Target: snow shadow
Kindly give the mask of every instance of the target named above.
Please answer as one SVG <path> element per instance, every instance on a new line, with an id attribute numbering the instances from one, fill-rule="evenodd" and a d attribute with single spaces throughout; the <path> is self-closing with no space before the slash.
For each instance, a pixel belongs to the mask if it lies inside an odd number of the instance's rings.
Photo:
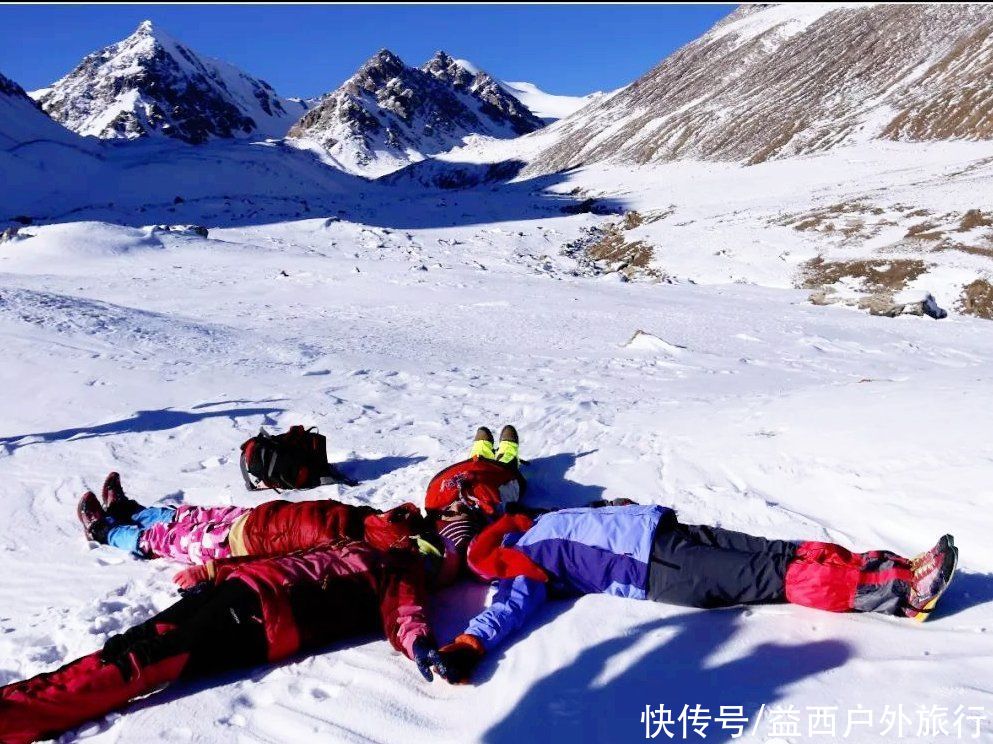
<path id="1" fill-rule="evenodd" d="M 394 471 L 420 463 L 426 460 L 427 456 L 384 456 L 373 459 L 352 459 L 335 465 L 344 475 L 353 480 L 363 482 L 377 479 Z"/>
<path id="2" fill-rule="evenodd" d="M 377 190 L 369 192 L 366 199 L 345 210 L 341 218 L 375 227 L 398 229 L 421 229 L 454 227 L 505 222 L 548 219 L 577 213 L 620 214 L 626 211 L 625 202 L 614 198 L 582 199 L 570 194 L 555 192 L 554 188 L 566 182 L 569 173 L 561 172 L 516 182 L 453 190 L 406 190 L 401 187 L 378 186 Z"/>
<path id="3" fill-rule="evenodd" d="M 0 437 L 0 446 L 7 448 L 11 452 L 23 447 L 34 444 L 43 444 L 61 441 L 89 439 L 127 433 L 145 433 L 169 430 L 208 419 L 222 417 L 233 419 L 263 416 L 263 424 L 274 424 L 273 415 L 281 413 L 286 409 L 271 407 L 246 407 L 206 411 L 181 411 L 168 408 L 153 410 L 140 410 L 130 417 L 102 424 L 64 429 L 55 431 Z"/>
<path id="4" fill-rule="evenodd" d="M 749 721 L 745 726 L 746 739 L 763 704 L 767 707 L 782 699 L 791 684 L 841 666 L 852 656 L 848 645 L 834 640 L 789 645 L 775 643 L 756 646 L 744 657 L 712 663 L 711 659 L 739 629 L 745 611 L 733 610 L 694 611 L 641 624 L 628 635 L 609 639 L 587 648 L 572 662 L 533 684 L 505 718 L 490 728 L 481 739 L 488 744 L 517 744 L 522 741 L 565 742 L 630 742 L 646 740 L 646 730 L 642 715 L 648 705 L 657 712 L 661 704 L 672 713 L 671 737 L 651 726 L 658 740 L 725 742 L 732 740 L 735 730 L 710 721 L 705 730 L 706 739 L 701 739 L 689 725 L 685 737 L 678 718 L 684 707 L 700 706 L 716 717 L 722 706 L 742 706 Z M 667 639 L 615 675 L 613 659 L 653 634 Z M 675 628 L 675 636 L 663 632 Z M 760 722 L 757 734 L 765 730 Z"/>
<path id="5" fill-rule="evenodd" d="M 599 451 L 595 449 L 579 453 L 565 452 L 530 460 L 524 470 L 528 485 L 524 500 L 528 505 L 549 508 L 566 508 L 584 506 L 595 500 L 602 499 L 606 487 L 578 483 L 565 476 L 576 464 L 577 460 Z"/>
<path id="6" fill-rule="evenodd" d="M 627 210 L 623 199 L 582 197 L 556 188 L 567 183 L 569 170 L 511 182 L 524 164 L 517 161 L 491 164 L 447 164 L 428 160 L 415 169 L 375 181 L 341 172 L 322 163 L 314 154 L 282 148 L 280 157 L 264 148 L 257 153 L 261 161 L 237 149 L 236 166 L 224 159 L 232 154 L 208 148 L 187 148 L 122 163 L 112 158 L 106 169 L 107 178 L 91 178 L 92 189 L 77 198 L 34 199 L 34 203 L 58 205 L 26 215 L 37 225 L 93 220 L 134 227 L 162 224 L 200 224 L 209 228 L 242 227 L 308 219 L 342 220 L 387 229 L 425 229 L 544 219 L 579 213 L 620 214 Z M 0 211 L 0 224 L 15 217 Z M 282 168 L 291 165 L 297 170 L 287 173 Z M 136 193 L 148 195 L 138 202 Z M 289 160 L 271 163 L 273 157 Z"/>
<path id="7" fill-rule="evenodd" d="M 941 598 L 928 622 L 934 622 L 954 615 L 977 606 L 993 602 L 993 574 L 971 573 L 957 571 L 945 594 Z"/>

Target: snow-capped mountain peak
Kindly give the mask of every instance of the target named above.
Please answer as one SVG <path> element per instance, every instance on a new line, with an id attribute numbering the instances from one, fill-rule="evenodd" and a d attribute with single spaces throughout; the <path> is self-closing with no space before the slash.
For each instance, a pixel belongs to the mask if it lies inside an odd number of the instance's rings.
<path id="1" fill-rule="evenodd" d="M 129 38 L 132 39 L 149 39 L 164 45 L 176 43 L 175 39 L 159 26 L 157 26 L 150 20 L 144 20 L 138 26 Z"/>
<path id="2" fill-rule="evenodd" d="M 471 73 L 476 74 L 480 72 L 480 70 L 475 64 L 468 60 L 462 59 L 455 59 L 454 61 L 461 67 Z"/>
<path id="3" fill-rule="evenodd" d="M 147 19 L 128 38 L 89 55 L 71 72 L 48 88 L 36 92 L 36 99 L 52 117 L 77 133 L 105 138 L 133 138 L 162 135 L 199 144 L 214 137 L 279 137 L 306 109 L 301 103 L 282 98 L 266 83 L 225 62 L 201 56 Z"/>
<path id="4" fill-rule="evenodd" d="M 478 70 L 471 70 L 461 64 L 444 51 L 438 51 L 429 61 L 422 66 L 423 71 L 460 89 L 466 89 L 470 87 L 477 76 L 484 73 Z"/>
<path id="5" fill-rule="evenodd" d="M 404 63 L 398 56 L 389 49 L 383 48 L 376 53 L 360 67 L 353 79 L 357 81 L 365 88 L 370 90 L 401 74 L 404 68 Z"/>
<path id="6" fill-rule="evenodd" d="M 325 97 L 290 130 L 290 137 L 315 143 L 324 149 L 335 163 L 348 171 L 372 175 L 382 175 L 424 158 L 462 144 L 468 136 L 479 135 L 497 138 L 510 138 L 531 132 L 543 126 L 541 121 L 486 73 L 468 71 L 445 52 L 440 51 L 420 68 L 407 66 L 394 52 L 383 48 L 369 59 L 337 90 Z"/>

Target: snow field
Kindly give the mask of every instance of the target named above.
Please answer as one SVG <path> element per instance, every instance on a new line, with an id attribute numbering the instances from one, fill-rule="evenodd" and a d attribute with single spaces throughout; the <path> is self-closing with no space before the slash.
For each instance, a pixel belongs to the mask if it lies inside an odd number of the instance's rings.
<path id="1" fill-rule="evenodd" d="M 316 425 L 329 436 L 332 458 L 363 484 L 294 494 L 292 498 L 332 497 L 379 506 L 420 499 L 430 475 L 465 452 L 476 425 L 514 422 L 521 431 L 533 503 L 570 505 L 620 496 L 675 506 L 683 518 L 779 537 L 838 540 L 856 549 L 922 550 L 948 530 L 961 549 L 960 575 L 934 620 L 922 625 L 877 616 L 836 616 L 787 605 L 706 612 L 600 596 L 550 603 L 528 629 L 482 665 L 476 686 L 425 685 L 412 665 L 371 635 L 323 654 L 140 702 L 67 738 L 97 742 L 162 741 L 272 742 L 295 741 L 643 741 L 645 706 L 723 705 L 867 706 L 880 716 L 887 705 L 983 706 L 991 713 L 989 630 L 993 567 L 987 506 L 993 449 L 988 436 L 993 348 L 986 322 L 973 319 L 880 318 L 807 304 L 804 292 L 742 285 L 647 285 L 569 277 L 562 256 L 552 272 L 538 272 L 521 257 L 549 252 L 596 217 L 546 218 L 396 229 L 323 218 L 213 229 L 208 240 L 90 222 L 31 228 L 36 237 L 0 247 L 0 328 L 6 352 L 0 375 L 5 415 L 0 440 L 4 513 L 0 538 L 0 679 L 5 682 L 49 669 L 174 601 L 171 565 L 141 562 L 83 540 L 72 512 L 79 494 L 117 468 L 129 493 L 144 502 L 257 503 L 268 496 L 245 493 L 237 473 L 237 446 L 261 426 Z M 467 584 L 444 593 L 435 609 L 440 637 L 450 639 L 484 602 L 486 588 Z M 852 741 L 880 741 L 879 727 L 847 737 Z M 662 341 L 626 345 L 638 328 Z M 761 726 L 744 740 L 767 741 Z"/>

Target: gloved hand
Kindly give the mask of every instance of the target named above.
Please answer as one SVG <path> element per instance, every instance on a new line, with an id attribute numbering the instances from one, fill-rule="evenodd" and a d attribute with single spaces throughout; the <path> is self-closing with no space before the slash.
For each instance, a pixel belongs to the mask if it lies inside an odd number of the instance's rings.
<path id="1" fill-rule="evenodd" d="M 461 634 L 455 638 L 453 642 L 441 648 L 438 653 L 445 669 L 442 675 L 449 683 L 456 684 L 466 683 L 485 653 L 482 643 L 476 636 L 469 634 Z"/>
<path id="2" fill-rule="evenodd" d="M 426 636 L 419 636 L 414 642 L 412 647 L 413 659 L 421 673 L 428 682 L 433 681 L 432 667 L 444 679 L 448 679 L 448 671 L 440 656 L 436 644 Z"/>
<path id="3" fill-rule="evenodd" d="M 611 506 L 620 506 L 637 505 L 637 502 L 625 497 L 621 497 L 610 500 L 595 500 L 588 503 L 587 506 L 593 508 L 599 508 Z"/>
<path id="4" fill-rule="evenodd" d="M 143 623 L 132 627 L 120 634 L 114 635 L 109 638 L 100 652 L 100 658 L 104 663 L 116 665 L 120 670 L 125 681 L 129 681 L 135 673 L 136 666 L 130 657 L 133 651 L 157 636 L 153 624 Z"/>
<path id="5" fill-rule="evenodd" d="M 178 586 L 181 594 L 196 593 L 201 586 L 211 581 L 210 575 L 208 569 L 205 565 L 195 565 L 182 570 L 173 576 L 173 582 Z"/>

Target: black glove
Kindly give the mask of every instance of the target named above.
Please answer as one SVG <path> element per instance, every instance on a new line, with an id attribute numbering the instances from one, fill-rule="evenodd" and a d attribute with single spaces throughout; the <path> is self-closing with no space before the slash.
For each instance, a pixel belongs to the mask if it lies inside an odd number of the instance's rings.
<path id="1" fill-rule="evenodd" d="M 637 505 L 637 502 L 627 498 L 622 497 L 610 500 L 597 500 L 589 502 L 588 507 L 597 508 L 612 506 L 618 506 Z"/>
<path id="2" fill-rule="evenodd" d="M 120 634 L 111 636 L 106 642 L 100 653 L 100 658 L 104 663 L 113 664 L 119 668 L 125 681 L 129 681 L 134 674 L 134 666 L 130 657 L 134 650 L 147 643 L 156 636 L 154 626 L 145 623 L 132 627 Z"/>
<path id="3" fill-rule="evenodd" d="M 467 682 L 482 658 L 485 652 L 479 639 L 469 634 L 461 634 L 451 643 L 441 648 L 438 653 L 445 669 L 445 673 L 439 672 L 446 681 L 453 684 L 458 684 Z"/>
<path id="4" fill-rule="evenodd" d="M 214 580 L 207 580 L 195 584 L 189 587 L 177 589 L 179 595 L 184 598 L 198 595 L 210 590 L 216 586 Z"/>
<path id="5" fill-rule="evenodd" d="M 428 682 L 433 681 L 432 667 L 444 679 L 448 680 L 448 670 L 440 655 L 435 642 L 424 636 L 420 636 L 413 642 L 413 659 L 421 673 Z"/>

